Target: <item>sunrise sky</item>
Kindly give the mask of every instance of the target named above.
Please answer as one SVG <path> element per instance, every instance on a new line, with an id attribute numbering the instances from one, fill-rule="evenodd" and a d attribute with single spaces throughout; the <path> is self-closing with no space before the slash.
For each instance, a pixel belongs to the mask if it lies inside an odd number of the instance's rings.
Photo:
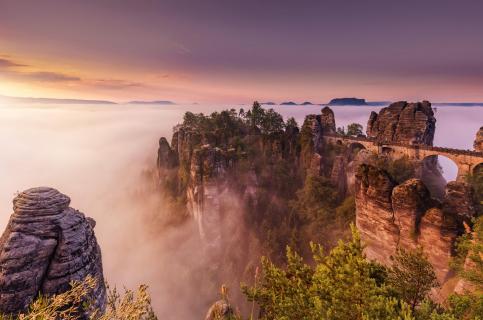
<path id="1" fill-rule="evenodd" d="M 277 101 L 286 100 L 324 102 L 334 97 L 355 96 L 373 100 L 411 100 L 428 99 L 432 101 L 483 101 L 483 1 L 449 1 L 443 0 L 393 1 L 356 0 L 352 1 L 220 0 L 165 1 L 143 0 L 42 0 L 0 0 L 0 95 L 38 97 L 104 99 L 116 101 L 137 100 L 170 100 L 187 103 L 194 102 L 244 103 L 255 99 Z"/>

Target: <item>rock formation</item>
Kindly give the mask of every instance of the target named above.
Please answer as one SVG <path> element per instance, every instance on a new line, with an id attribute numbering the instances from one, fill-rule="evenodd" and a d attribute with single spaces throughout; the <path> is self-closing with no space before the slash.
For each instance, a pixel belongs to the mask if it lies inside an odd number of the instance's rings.
<path id="1" fill-rule="evenodd" d="M 428 101 L 413 103 L 409 103 L 405 101 L 400 101 L 380 110 L 379 114 L 372 112 L 367 125 L 367 136 L 374 139 L 379 142 L 384 143 L 421 144 L 432 145 L 435 131 L 435 126 L 436 120 L 431 105 Z"/>
<path id="2" fill-rule="evenodd" d="M 442 204 L 436 200 L 432 199 L 429 191 L 420 179 L 410 179 L 399 185 L 395 184 L 386 172 L 371 165 L 362 164 L 356 176 L 356 224 L 360 232 L 362 240 L 367 244 L 365 251 L 368 258 L 376 260 L 390 266 L 390 256 L 395 254 L 397 248 L 410 249 L 420 246 L 425 250 L 429 260 L 434 267 L 439 281 L 443 285 L 452 275 L 448 265 L 453 253 L 454 242 L 463 229 L 462 222 L 475 214 L 470 198 L 471 194 L 466 183 L 452 182 L 446 187 L 446 194 Z"/>
<path id="3" fill-rule="evenodd" d="M 88 274 L 96 279 L 96 285 L 91 294 L 93 301 L 93 307 L 103 311 L 106 303 L 106 291 L 104 283 L 100 248 L 93 231 L 95 221 L 69 206 L 70 202 L 69 197 L 52 188 L 41 187 L 26 190 L 14 198 L 13 203 L 14 212 L 0 240 L 0 313 L 10 314 L 24 311 L 39 294 L 46 295 L 58 294 L 69 289 L 71 281 L 82 281 Z"/>
<path id="4" fill-rule="evenodd" d="M 178 163 L 178 158 L 176 153 L 175 152 L 170 146 L 167 140 L 163 137 L 159 140 L 159 143 L 157 163 L 158 168 L 162 167 L 167 169 L 171 169 L 176 167 Z"/>
<path id="5" fill-rule="evenodd" d="M 480 127 L 479 131 L 477 132 L 476 137 L 474 143 L 474 147 L 475 151 L 483 152 L 483 127 Z"/>
<path id="6" fill-rule="evenodd" d="M 395 251 L 397 246 L 399 233 L 397 226 L 394 222 L 394 216 L 391 199 L 392 195 L 392 191 L 396 184 L 387 173 L 370 165 L 361 165 L 356 175 L 355 195 L 356 207 L 356 225 L 366 246 L 365 252 L 368 258 L 386 264 L 390 264 L 390 257 Z"/>
<path id="7" fill-rule="evenodd" d="M 205 320 L 225 320 L 234 319 L 235 313 L 231 305 L 224 299 L 223 299 L 214 303 L 209 309 L 205 318 Z"/>
<path id="8" fill-rule="evenodd" d="M 443 200 L 443 210 L 447 215 L 455 217 L 458 221 L 460 225 L 464 222 L 470 224 L 471 219 L 476 215 L 476 209 L 474 205 L 474 190 L 465 182 L 461 182 L 451 181 L 446 185 L 445 192 L 445 196 Z"/>
<path id="9" fill-rule="evenodd" d="M 328 107 L 324 107 L 321 111 L 320 122 L 322 129 L 324 133 L 335 133 L 336 129 L 335 119 L 334 112 Z"/>

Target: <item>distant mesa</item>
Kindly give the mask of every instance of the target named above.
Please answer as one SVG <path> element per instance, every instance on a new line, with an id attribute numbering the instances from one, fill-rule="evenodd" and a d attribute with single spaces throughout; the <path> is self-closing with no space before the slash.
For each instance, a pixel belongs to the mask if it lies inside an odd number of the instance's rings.
<path id="1" fill-rule="evenodd" d="M 329 103 L 330 106 L 353 105 L 358 106 L 364 106 L 368 105 L 365 99 L 355 98 L 334 98 L 336 99 L 332 99 Z"/>
<path id="2" fill-rule="evenodd" d="M 298 104 L 292 101 L 287 101 L 289 102 L 282 102 L 281 105 L 287 105 L 294 106 Z"/>
<path id="3" fill-rule="evenodd" d="M 306 101 L 301 104 L 302 105 L 313 105 L 313 103 L 308 101 Z"/>
<path id="4" fill-rule="evenodd" d="M 276 103 L 274 102 L 262 102 L 261 105 L 276 105 Z"/>
<path id="5" fill-rule="evenodd" d="M 158 105 L 175 105 L 176 103 L 171 101 L 163 100 L 157 100 L 153 101 L 131 101 L 127 103 L 130 104 L 141 104 Z"/>

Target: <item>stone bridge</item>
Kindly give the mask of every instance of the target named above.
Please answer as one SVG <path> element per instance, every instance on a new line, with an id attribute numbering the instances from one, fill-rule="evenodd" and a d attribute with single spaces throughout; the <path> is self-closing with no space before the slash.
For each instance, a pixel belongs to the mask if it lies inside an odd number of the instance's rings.
<path id="1" fill-rule="evenodd" d="M 463 180 L 468 174 L 472 174 L 477 166 L 483 164 L 483 152 L 447 148 L 431 146 L 419 144 L 414 145 L 394 143 L 388 144 L 377 142 L 372 139 L 365 137 L 345 136 L 337 134 L 324 134 L 323 139 L 327 142 L 349 146 L 361 146 L 370 151 L 377 154 L 386 154 L 396 159 L 405 156 L 412 160 L 422 160 L 428 157 L 435 156 L 443 156 L 452 160 L 458 168 L 457 181 Z"/>

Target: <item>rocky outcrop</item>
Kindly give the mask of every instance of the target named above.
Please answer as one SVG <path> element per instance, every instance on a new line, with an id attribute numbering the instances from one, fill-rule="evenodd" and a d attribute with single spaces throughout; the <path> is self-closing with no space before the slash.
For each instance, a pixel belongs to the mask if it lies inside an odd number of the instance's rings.
<path id="1" fill-rule="evenodd" d="M 365 251 L 368 258 L 375 260 L 387 265 L 391 265 L 390 256 L 395 254 L 397 247 L 408 250 L 421 246 L 426 253 L 435 270 L 439 281 L 442 285 L 453 275 L 449 267 L 449 261 L 454 253 L 453 249 L 456 238 L 463 230 L 463 222 L 475 214 L 471 199 L 471 193 L 465 183 L 451 182 L 446 189 L 446 195 L 442 203 L 432 198 L 430 192 L 420 179 L 410 179 L 399 185 L 393 182 L 386 172 L 371 165 L 362 164 L 356 176 L 356 223 L 362 238 L 366 245 Z"/>
<path id="2" fill-rule="evenodd" d="M 379 114 L 372 112 L 367 125 L 367 136 L 374 139 L 379 142 L 384 143 L 424 144 L 428 145 L 432 145 L 435 131 L 435 126 L 436 120 L 431 105 L 428 101 L 413 103 L 409 103 L 405 101 L 400 101 L 380 110 Z"/>
<path id="3" fill-rule="evenodd" d="M 356 225 L 366 246 L 365 253 L 368 258 L 386 264 L 390 264 L 390 256 L 396 251 L 399 234 L 398 229 L 394 221 L 394 214 L 391 201 L 392 191 L 396 184 L 387 173 L 373 166 L 364 164 L 360 166 L 356 176 L 355 193 L 356 211 Z"/>
<path id="4" fill-rule="evenodd" d="M 339 196 L 342 197 L 346 194 L 347 188 L 347 157 L 341 155 L 335 157 L 330 177 L 331 182 L 337 189 Z"/>
<path id="5" fill-rule="evenodd" d="M 223 299 L 214 303 L 209 309 L 205 318 L 205 320 L 225 320 L 234 319 L 235 315 L 235 313 L 231 305 L 224 299 Z"/>
<path id="6" fill-rule="evenodd" d="M 190 163 L 190 178 L 187 190 L 188 210 L 198 223 L 200 235 L 203 238 L 209 237 L 214 238 L 218 237 L 218 233 L 213 231 L 219 230 L 215 227 L 219 224 L 220 214 L 220 195 L 224 192 L 228 191 L 228 186 L 225 177 L 228 168 L 233 167 L 235 159 L 230 151 L 225 152 L 219 148 L 215 148 L 209 145 L 205 145 L 194 150 Z M 204 231 L 208 229 L 213 232 L 208 234 Z M 211 216 L 206 216 L 205 212 L 211 212 Z"/>
<path id="7" fill-rule="evenodd" d="M 333 111 L 328 107 L 324 107 L 321 111 L 320 115 L 311 114 L 306 116 L 301 130 L 302 140 L 301 138 L 302 150 L 302 162 L 307 170 L 312 174 L 321 175 L 324 169 L 323 148 L 324 143 L 323 138 L 323 134 L 333 134 L 336 130 L 335 117 Z"/>
<path id="8" fill-rule="evenodd" d="M 429 190 L 426 187 L 421 180 L 415 179 L 410 179 L 397 186 L 393 189 L 391 198 L 394 215 L 394 223 L 396 224 L 398 231 L 398 241 L 397 246 L 408 249 L 413 249 L 416 245 L 415 239 L 417 238 L 419 224 L 427 209 L 431 206 L 432 202 Z"/>
<path id="9" fill-rule="evenodd" d="M 475 151 L 483 152 L 483 127 L 480 127 L 479 131 L 477 132 L 476 137 L 474 143 L 474 147 Z"/>
<path id="10" fill-rule="evenodd" d="M 459 226 L 456 220 L 451 216 L 445 214 L 444 211 L 437 207 L 434 207 L 427 210 L 421 220 L 418 231 L 417 243 L 422 247 L 427 255 L 429 261 L 433 266 L 437 277 L 440 284 L 444 286 L 446 281 L 453 276 L 453 272 L 450 268 L 449 264 L 453 254 L 455 240 L 459 234 Z"/>
<path id="11" fill-rule="evenodd" d="M 322 129 L 324 133 L 334 133 L 336 132 L 336 128 L 334 112 L 328 107 L 324 107 L 321 111 L 320 122 Z"/>
<path id="12" fill-rule="evenodd" d="M 474 192 L 470 185 L 465 182 L 461 182 L 451 181 L 446 185 L 445 192 L 445 196 L 443 200 L 443 210 L 447 216 L 452 216 L 458 219 L 458 223 L 462 225 L 464 221 L 465 223 L 470 224 L 471 220 L 476 214 L 476 209 L 474 203 Z"/>
<path id="13" fill-rule="evenodd" d="M 13 203 L 14 212 L 0 240 L 0 313 L 17 313 L 25 310 L 28 306 L 39 294 L 46 295 L 58 294 L 69 289 L 71 281 L 81 281 L 90 274 L 96 280 L 96 286 L 89 297 L 93 299 L 93 307 L 103 311 L 106 303 L 106 291 L 104 283 L 100 248 L 96 240 L 93 229 L 95 225 L 95 221 L 69 206 L 70 202 L 69 197 L 52 188 L 41 187 L 26 190 L 14 198 Z"/>
<path id="14" fill-rule="evenodd" d="M 159 141 L 159 143 L 157 163 L 158 168 L 162 168 L 169 169 L 175 168 L 178 164 L 178 158 L 176 153 L 171 147 L 166 139 L 167 138 L 162 137 Z"/>

